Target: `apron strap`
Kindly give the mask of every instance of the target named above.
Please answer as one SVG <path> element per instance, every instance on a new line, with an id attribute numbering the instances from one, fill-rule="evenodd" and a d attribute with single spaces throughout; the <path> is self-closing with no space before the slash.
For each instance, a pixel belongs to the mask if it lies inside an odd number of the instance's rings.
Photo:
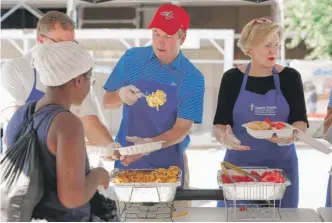
<path id="1" fill-rule="evenodd" d="M 272 70 L 273 74 L 274 81 L 275 87 L 277 92 L 280 93 L 281 91 L 280 85 L 280 81 L 279 74 L 275 67 L 275 65 Z"/>
<path id="2" fill-rule="evenodd" d="M 36 89 L 37 76 L 37 72 L 35 68 L 34 69 L 34 82 L 32 91 Z"/>
<path id="3" fill-rule="evenodd" d="M 282 92 L 281 91 L 280 84 L 280 79 L 278 74 L 279 74 L 275 67 L 275 65 L 272 69 L 273 76 L 274 80 L 275 87 L 278 93 Z M 248 64 L 245 71 L 241 87 L 241 91 L 244 91 L 245 90 L 248 78 L 248 75 L 251 67 L 251 63 L 248 63 Z"/>
<path id="4" fill-rule="evenodd" d="M 241 87 L 241 91 L 245 91 L 246 86 L 248 78 L 248 75 L 251 68 L 251 63 L 248 63 L 248 64 L 245 71 Z"/>

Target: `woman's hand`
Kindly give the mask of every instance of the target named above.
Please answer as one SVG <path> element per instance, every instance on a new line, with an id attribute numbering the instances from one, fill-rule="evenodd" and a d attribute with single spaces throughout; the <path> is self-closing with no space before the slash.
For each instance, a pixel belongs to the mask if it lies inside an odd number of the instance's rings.
<path id="1" fill-rule="evenodd" d="M 120 158 L 122 165 L 127 166 L 132 163 L 140 159 L 145 155 L 143 154 L 135 154 L 137 155 L 132 155 L 124 156 Z"/>
<path id="2" fill-rule="evenodd" d="M 101 167 L 97 167 L 99 168 L 95 168 L 91 170 L 91 171 L 95 172 L 98 184 L 102 186 L 106 189 L 109 187 L 110 177 L 109 173 L 103 168 Z"/>
<path id="3" fill-rule="evenodd" d="M 293 133 L 291 137 L 283 138 L 279 138 L 279 137 L 275 135 L 273 136 L 269 139 L 267 140 L 273 143 L 275 143 L 279 145 L 280 146 L 287 146 L 293 144 L 297 139 L 296 137 L 297 131 L 294 129 Z"/>
<path id="4" fill-rule="evenodd" d="M 225 146 L 230 149 L 237 150 L 249 150 L 251 149 L 249 146 L 241 145 L 241 141 L 234 135 L 232 129 L 230 125 L 228 125 L 224 128 L 221 126 L 216 126 L 216 140 Z"/>

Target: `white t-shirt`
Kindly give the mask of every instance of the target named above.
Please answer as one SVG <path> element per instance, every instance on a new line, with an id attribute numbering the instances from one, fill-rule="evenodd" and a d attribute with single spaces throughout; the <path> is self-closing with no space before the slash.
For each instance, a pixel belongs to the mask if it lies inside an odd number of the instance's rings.
<path id="1" fill-rule="evenodd" d="M 0 81 L 1 103 L 0 110 L 0 114 L 5 110 L 10 107 L 16 106 L 20 106 L 24 105 L 30 94 L 33 88 L 34 82 L 34 69 L 30 66 L 30 60 L 31 56 L 29 52 L 28 54 L 22 57 L 16 58 L 9 61 L 2 65 L 1 70 Z M 96 115 L 98 114 L 94 104 L 92 100 L 90 92 L 81 106 L 71 106 L 71 110 L 76 116 L 83 117 L 89 115 Z M 40 81 L 38 73 L 37 72 L 36 79 L 36 89 L 40 91 L 45 92 L 45 88 Z"/>

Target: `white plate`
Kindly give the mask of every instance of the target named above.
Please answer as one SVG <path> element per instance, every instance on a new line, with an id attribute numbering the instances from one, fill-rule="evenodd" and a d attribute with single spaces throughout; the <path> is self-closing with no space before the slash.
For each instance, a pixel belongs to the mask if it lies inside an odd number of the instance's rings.
<path id="1" fill-rule="evenodd" d="M 294 129 L 294 127 L 293 126 L 286 123 L 284 123 L 286 126 L 286 128 L 278 130 L 253 130 L 248 127 L 248 123 L 241 125 L 245 128 L 246 128 L 247 133 L 253 137 L 259 139 L 267 139 L 271 138 L 274 134 L 278 136 L 280 138 L 284 138 L 291 137 L 293 133 Z"/>
<path id="2" fill-rule="evenodd" d="M 135 145 L 126 147 L 116 148 L 109 148 L 98 146 L 88 146 L 86 147 L 87 151 L 87 153 L 92 154 L 103 157 L 108 157 L 112 156 L 115 150 L 119 150 L 120 154 L 123 155 L 128 155 L 145 154 L 150 153 L 154 151 L 159 150 L 162 148 L 162 143 L 165 141 L 160 141 L 158 142 L 148 143 Z"/>
<path id="3" fill-rule="evenodd" d="M 89 146 L 86 146 L 87 153 L 90 154 L 94 154 L 98 156 L 105 157 L 109 157 L 113 155 L 115 149 L 107 148 L 108 147 L 97 146 L 93 146 L 87 145 Z"/>
<path id="4" fill-rule="evenodd" d="M 119 151 L 121 155 L 128 155 L 143 154 L 150 153 L 154 151 L 159 150 L 162 148 L 162 143 L 165 141 L 161 141 L 157 142 L 149 143 L 135 145 L 126 147 L 123 147 L 119 148 Z"/>

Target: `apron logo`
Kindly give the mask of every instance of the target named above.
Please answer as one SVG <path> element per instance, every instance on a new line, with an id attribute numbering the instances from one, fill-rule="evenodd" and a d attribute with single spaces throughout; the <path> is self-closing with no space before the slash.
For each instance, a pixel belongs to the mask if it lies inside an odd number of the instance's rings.
<path id="1" fill-rule="evenodd" d="M 251 105 L 249 105 L 251 109 L 252 112 L 254 108 L 254 106 L 253 102 Z"/>
<path id="2" fill-rule="evenodd" d="M 172 81 L 171 86 L 177 86 L 177 85 L 174 81 L 173 83 Z"/>
<path id="3" fill-rule="evenodd" d="M 255 106 L 253 103 L 249 105 L 251 113 L 252 112 L 254 112 L 254 115 L 259 116 L 272 116 L 276 115 L 276 111 L 277 107 L 275 106 Z"/>
<path id="4" fill-rule="evenodd" d="M 164 18 L 168 20 L 169 19 L 174 19 L 174 16 L 173 11 L 164 11 L 160 13 L 161 16 L 166 17 Z"/>

